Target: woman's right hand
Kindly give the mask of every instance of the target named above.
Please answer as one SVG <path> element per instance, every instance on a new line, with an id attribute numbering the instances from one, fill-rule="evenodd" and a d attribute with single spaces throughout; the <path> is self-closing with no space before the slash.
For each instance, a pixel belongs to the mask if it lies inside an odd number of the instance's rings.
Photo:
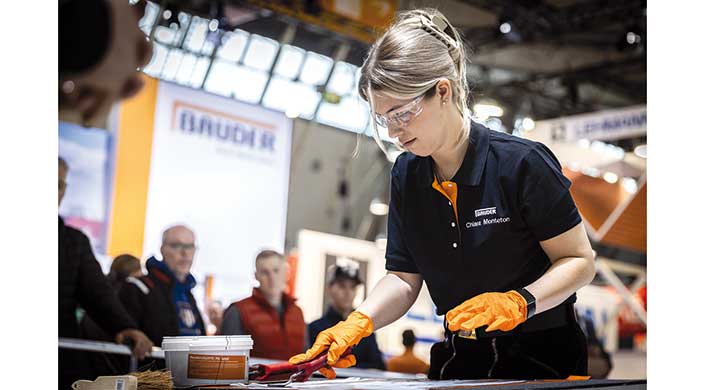
<path id="1" fill-rule="evenodd" d="M 289 359 L 289 363 L 294 364 L 298 364 L 312 360 L 319 356 L 327 350 L 327 362 L 330 367 L 345 368 L 352 366 L 356 363 L 355 355 L 349 354 L 341 358 L 345 351 L 353 347 L 359 343 L 361 339 L 372 334 L 373 330 L 372 320 L 367 316 L 355 310 L 344 320 L 332 327 L 320 332 L 311 348 L 304 353 L 294 356 Z M 326 378 L 331 379 L 336 377 L 335 371 L 331 368 L 324 367 L 320 371 Z"/>

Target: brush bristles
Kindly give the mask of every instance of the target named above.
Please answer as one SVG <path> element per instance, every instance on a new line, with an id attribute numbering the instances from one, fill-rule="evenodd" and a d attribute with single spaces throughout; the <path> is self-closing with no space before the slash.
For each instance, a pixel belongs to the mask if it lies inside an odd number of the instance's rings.
<path id="1" fill-rule="evenodd" d="M 138 390 L 169 390 L 173 389 L 172 377 L 169 370 L 148 370 L 150 371 L 134 372 L 127 375 L 135 376 L 138 380 Z"/>

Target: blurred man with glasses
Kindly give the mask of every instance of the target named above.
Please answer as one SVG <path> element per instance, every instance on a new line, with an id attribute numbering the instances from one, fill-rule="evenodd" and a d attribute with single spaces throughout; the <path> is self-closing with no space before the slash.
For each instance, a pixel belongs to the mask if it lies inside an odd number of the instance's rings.
<path id="1" fill-rule="evenodd" d="M 164 336 L 198 336 L 206 334 L 203 320 L 191 291 L 196 284 L 196 280 L 190 272 L 196 250 L 195 233 L 184 225 L 176 225 L 165 230 L 162 236 L 161 254 L 164 260 L 160 261 L 153 257 L 149 258 L 146 263 L 148 275 L 138 278 L 128 278 L 126 285 L 120 290 L 120 297 L 128 311 L 138 323 L 139 327 L 156 345 L 160 345 Z"/>

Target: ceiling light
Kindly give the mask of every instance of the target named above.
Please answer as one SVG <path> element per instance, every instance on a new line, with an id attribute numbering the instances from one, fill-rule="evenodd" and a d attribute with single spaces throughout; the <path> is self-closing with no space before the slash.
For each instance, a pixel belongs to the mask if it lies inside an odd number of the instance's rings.
<path id="1" fill-rule="evenodd" d="M 219 24 L 218 20 L 217 19 L 213 19 L 209 22 L 208 27 L 211 32 L 213 32 L 217 31 Z"/>
<path id="2" fill-rule="evenodd" d="M 502 122 L 500 119 L 496 118 L 490 118 L 492 119 L 488 119 L 487 124 L 486 124 L 489 129 L 496 131 L 502 131 L 503 125 L 502 127 Z"/>
<path id="3" fill-rule="evenodd" d="M 369 208 L 371 213 L 375 215 L 382 216 L 387 215 L 389 210 L 389 206 L 378 198 L 374 198 L 371 202 Z"/>
<path id="4" fill-rule="evenodd" d="M 611 184 L 612 184 L 616 183 L 619 179 L 618 175 L 612 172 L 608 172 L 610 171 L 604 173 L 603 178 L 605 181 Z"/>
<path id="5" fill-rule="evenodd" d="M 474 105 L 473 110 L 474 114 L 479 118 L 497 117 L 501 117 L 503 114 L 503 109 L 497 105 L 486 103 L 479 103 Z"/>
<path id="6" fill-rule="evenodd" d="M 522 121 L 522 128 L 529 131 L 534 129 L 535 127 L 535 123 L 533 119 L 529 117 L 525 117 Z"/>
<path id="7" fill-rule="evenodd" d="M 288 118 L 293 119 L 297 118 L 300 114 L 299 110 L 298 110 L 294 108 L 288 108 L 287 110 L 286 108 L 285 114 Z"/>
<path id="8" fill-rule="evenodd" d="M 168 8 L 163 11 L 162 15 L 162 19 L 159 21 L 159 25 L 174 29 L 180 29 L 180 23 L 177 11 Z"/>
<path id="9" fill-rule="evenodd" d="M 643 158 L 647 158 L 647 145 L 645 144 L 637 146 L 634 150 L 634 154 L 639 157 Z"/>
<path id="10" fill-rule="evenodd" d="M 591 167 L 586 167 L 581 170 L 581 173 L 587 176 L 593 177 L 595 178 L 599 177 L 599 170 L 595 168 Z"/>
<path id="11" fill-rule="evenodd" d="M 638 186 L 636 180 L 632 178 L 626 177 L 621 179 L 621 181 L 624 188 L 628 193 L 633 194 L 637 192 Z"/>
<path id="12" fill-rule="evenodd" d="M 503 22 L 499 27 L 500 32 L 504 33 L 502 34 L 508 34 L 510 31 L 511 33 L 511 24 L 507 22 Z"/>
<path id="13" fill-rule="evenodd" d="M 607 149 L 607 147 L 605 143 L 601 141 L 593 141 L 591 144 L 591 149 L 596 152 L 600 153 L 604 153 Z"/>

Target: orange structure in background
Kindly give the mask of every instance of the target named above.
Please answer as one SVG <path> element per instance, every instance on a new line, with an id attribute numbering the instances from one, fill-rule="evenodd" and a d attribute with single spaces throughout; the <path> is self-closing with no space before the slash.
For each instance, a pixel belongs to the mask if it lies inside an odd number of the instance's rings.
<path id="1" fill-rule="evenodd" d="M 293 295 L 295 291 L 296 284 L 296 280 L 298 264 L 299 257 L 298 256 L 298 251 L 294 248 L 287 256 L 287 261 L 289 265 L 289 273 L 287 281 L 286 292 L 289 294 Z"/>
<path id="2" fill-rule="evenodd" d="M 619 216 L 612 226 L 607 230 L 602 238 L 602 242 L 614 246 L 621 247 L 645 254 L 647 249 L 646 242 L 647 213 L 646 208 L 647 197 L 646 193 L 647 187 L 645 182 Z"/>
<path id="3" fill-rule="evenodd" d="M 628 193 L 619 182 L 609 183 L 601 178 L 593 177 L 567 169 L 563 169 L 564 174 L 572 181 L 570 192 L 587 226 L 592 238 L 600 243 L 629 250 L 640 253 L 646 253 L 646 228 L 647 224 L 646 211 L 646 182 L 645 177 L 634 194 Z"/>
<path id="4" fill-rule="evenodd" d="M 563 169 L 564 175 L 572 181 L 570 192 L 582 216 L 594 231 L 598 231 L 611 214 L 623 202 L 627 200 L 630 195 L 619 182 L 615 183 L 608 183 L 600 177 L 593 177 L 567 169 Z"/>
<path id="5" fill-rule="evenodd" d="M 158 80 L 143 75 L 145 86 L 136 96 L 121 103 L 115 155 L 115 166 L 110 224 L 107 242 L 107 254 L 113 257 L 123 253 L 129 253 L 138 257 L 142 257 L 148 186 L 149 180 L 155 111 L 158 85 Z"/>

